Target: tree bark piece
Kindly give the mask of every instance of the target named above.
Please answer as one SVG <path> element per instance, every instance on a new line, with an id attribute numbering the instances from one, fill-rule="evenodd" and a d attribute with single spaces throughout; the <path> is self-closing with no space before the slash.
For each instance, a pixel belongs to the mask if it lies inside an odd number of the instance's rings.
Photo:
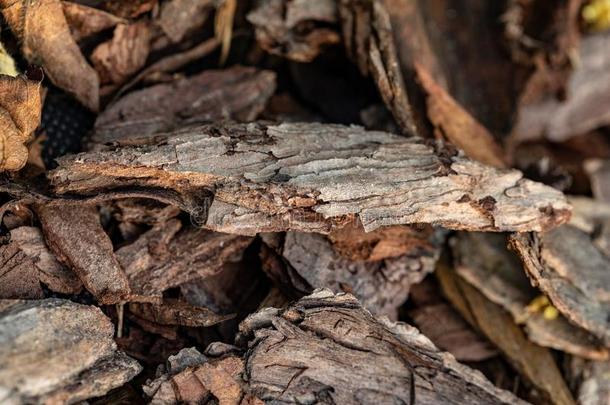
<path id="1" fill-rule="evenodd" d="M 166 299 L 160 304 L 138 303 L 130 303 L 129 308 L 130 312 L 143 319 L 163 325 L 171 325 L 193 327 L 207 327 L 232 318 L 232 315 L 219 315 L 204 307 L 198 307 L 173 299 Z"/>
<path id="2" fill-rule="evenodd" d="M 48 287 L 52 291 L 64 294 L 77 294 L 82 288 L 82 284 L 76 275 L 70 270 L 61 264 L 51 252 L 45 243 L 42 232 L 38 228 L 24 226 L 10 230 L 11 242 L 17 244 L 22 252 L 26 254 L 33 263 L 38 271 L 37 279 Z"/>
<path id="3" fill-rule="evenodd" d="M 60 260 L 70 267 L 78 276 L 87 290 L 91 292 L 101 304 L 113 304 L 126 301 L 131 293 L 127 277 L 114 254 L 112 242 L 102 228 L 97 207 L 91 206 L 60 204 L 40 204 L 35 209 L 41 222 L 45 238 L 50 248 Z"/>
<path id="4" fill-rule="evenodd" d="M 316 288 L 327 288 L 335 292 L 349 292 L 358 298 L 365 308 L 377 315 L 385 315 L 394 320 L 398 319 L 397 308 L 407 299 L 410 286 L 419 282 L 428 274 L 434 271 L 436 261 L 440 254 L 439 246 L 443 238 L 440 234 L 435 237 L 431 235 L 427 247 L 415 248 L 410 252 L 397 257 L 374 261 L 354 261 L 343 257 L 337 253 L 327 238 L 321 235 L 295 232 L 288 232 L 283 242 L 274 248 L 276 252 L 283 258 L 285 263 L 279 263 L 268 257 L 263 262 L 263 269 L 285 289 L 296 291 L 297 295 L 309 294 Z"/>
<path id="5" fill-rule="evenodd" d="M 532 383 L 542 394 L 546 399 L 555 404 L 574 404 L 574 400 L 560 372 L 550 351 L 529 341 L 521 329 L 514 322 L 511 316 L 500 307 L 493 303 L 462 279 L 444 263 L 437 268 L 437 275 L 444 293 L 461 314 L 475 327 L 479 329 L 504 353 L 508 360 L 522 376 Z"/>
<path id="6" fill-rule="evenodd" d="M 274 93 L 276 84 L 274 72 L 247 67 L 236 66 L 225 70 L 207 70 L 195 76 L 179 79 L 174 82 L 155 85 L 126 95 L 98 116 L 92 141 L 101 144 L 119 142 L 126 138 L 133 139 L 134 135 L 144 138 L 154 133 L 172 130 L 190 122 L 203 122 L 230 119 L 242 121 L 253 121 L 264 108 L 270 96 Z"/>
<path id="7" fill-rule="evenodd" d="M 460 233 L 452 242 L 455 267 L 458 274 L 491 301 L 502 307 L 511 314 L 515 322 L 524 324 L 526 333 L 531 341 L 542 346 L 564 351 L 575 355 L 597 360 L 607 359 L 609 354 L 601 341 L 586 331 L 570 323 L 562 314 L 555 319 L 547 319 L 541 311 L 532 313 L 527 310 L 527 305 L 540 294 L 530 283 L 517 256 L 507 249 L 507 240 L 504 234 Z"/>
<path id="8" fill-rule="evenodd" d="M 330 124 L 283 124 L 275 126 L 252 123 L 242 124 L 211 125 L 184 129 L 147 142 L 144 147 L 124 146 L 116 150 L 85 153 L 60 159 L 60 167 L 48 174 L 57 194 L 90 195 L 138 186 L 138 190 L 161 190 L 179 206 L 192 214 L 198 224 L 216 231 L 246 234 L 291 230 L 327 233 L 339 224 L 359 219 L 366 232 L 388 225 L 429 223 L 453 229 L 497 231 L 540 231 L 555 227 L 569 219 L 570 208 L 562 194 L 552 188 L 522 178 L 522 174 L 514 170 L 497 170 L 469 160 L 441 144 L 429 146 L 420 138 L 406 138 L 386 133 Z"/>
<path id="9" fill-rule="evenodd" d="M 191 227 L 183 227 L 179 220 L 172 219 L 164 223 L 159 224 L 140 236 L 136 241 L 117 250 L 116 255 L 127 277 L 129 285 L 136 295 L 161 298 L 162 292 L 169 288 L 197 279 L 211 276 L 222 270 L 222 266 L 228 261 L 237 260 L 241 255 L 243 251 L 251 242 L 251 238 L 240 236 L 217 233 Z"/>
<path id="10" fill-rule="evenodd" d="M 605 280 L 610 267 L 610 260 L 594 246 L 588 234 L 570 225 L 566 225 L 550 232 L 539 234 L 516 234 L 510 237 L 511 247 L 518 253 L 533 284 L 546 294 L 555 307 L 570 321 L 588 331 L 602 340 L 606 346 L 610 348 L 610 331 L 607 326 L 607 321 L 610 315 L 610 303 L 608 299 L 608 285 Z"/>
<path id="11" fill-rule="evenodd" d="M 335 295 L 328 290 L 318 290 L 283 311 L 271 308 L 261 310 L 241 323 L 240 341 L 248 341 L 249 349 L 245 356 L 246 377 L 251 392 L 264 401 L 274 401 L 290 403 L 316 402 L 337 403 L 404 403 L 435 404 L 440 402 L 453 403 L 523 403 L 512 394 L 495 387 L 478 372 L 456 362 L 453 356 L 439 350 L 414 328 L 402 323 L 393 323 L 383 318 L 377 320 L 357 302 L 353 296 L 345 294 Z"/>
<path id="12" fill-rule="evenodd" d="M 0 300 L 0 403 L 76 403 L 92 397 L 100 396 L 130 380 L 141 371 L 140 365 L 134 360 L 119 352 L 113 339 L 114 329 L 112 324 L 99 308 L 83 305 L 60 299 L 47 299 L 30 301 Z"/>

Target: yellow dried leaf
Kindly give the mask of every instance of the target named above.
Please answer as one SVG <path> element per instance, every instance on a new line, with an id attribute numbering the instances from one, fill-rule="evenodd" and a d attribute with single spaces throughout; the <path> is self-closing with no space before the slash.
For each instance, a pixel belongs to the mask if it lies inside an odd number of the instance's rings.
<path id="1" fill-rule="evenodd" d="M 583 19 L 592 31 L 602 31 L 610 28 L 610 0 L 593 0 L 582 9 L 582 17 Z"/>

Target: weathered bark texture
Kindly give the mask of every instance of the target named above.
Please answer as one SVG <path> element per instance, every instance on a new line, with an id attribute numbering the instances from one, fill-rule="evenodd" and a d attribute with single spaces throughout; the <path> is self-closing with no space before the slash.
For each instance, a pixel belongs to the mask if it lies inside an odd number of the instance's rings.
<path id="1" fill-rule="evenodd" d="M 48 174 L 56 193 L 85 196 L 96 195 L 114 190 L 141 192 L 162 195 L 193 215 L 198 224 L 216 231 L 245 234 L 274 231 L 297 230 L 327 233 L 340 224 L 359 219 L 367 232 L 386 225 L 429 223 L 453 229 L 500 231 L 539 231 L 553 228 L 569 219 L 570 208 L 561 192 L 523 178 L 519 171 L 494 169 L 469 160 L 441 144 L 430 146 L 418 138 L 405 138 L 387 133 L 329 124 L 284 124 L 276 126 L 253 123 L 243 124 L 211 125 L 185 129 L 149 140 L 145 146 L 122 146 L 115 150 L 85 153 L 60 159 L 60 167 Z"/>
<path id="2" fill-rule="evenodd" d="M 174 299 L 165 299 L 162 304 L 134 303 L 129 303 L 129 311 L 140 318 L 152 322 L 163 325 L 170 325 L 194 327 L 207 327 L 232 318 L 232 315 L 219 315 L 215 313 L 207 308 L 194 306 L 188 304 Z"/>
<path id="3" fill-rule="evenodd" d="M 607 325 L 610 314 L 610 284 L 608 277 L 610 266 L 610 259 L 597 249 L 587 233 L 570 225 L 565 225 L 550 232 L 538 234 L 530 234 L 524 233 L 511 236 L 511 246 L 518 252 L 533 283 L 548 296 L 553 304 L 567 319 L 601 339 L 606 346 L 610 346 L 610 330 Z"/>
<path id="4" fill-rule="evenodd" d="M 267 236 L 262 239 L 283 258 L 284 262 L 278 261 L 263 252 L 263 267 L 270 276 L 284 288 L 302 295 L 311 293 L 315 288 L 328 288 L 335 292 L 348 292 L 357 297 L 366 309 L 377 315 L 385 315 L 394 320 L 398 318 L 397 309 L 407 298 L 410 286 L 419 282 L 429 273 L 434 272 L 434 267 L 440 253 L 439 246 L 442 240 L 442 232 L 429 238 L 427 246 L 414 247 L 409 253 L 396 257 L 373 261 L 354 261 L 340 255 L 327 238 L 321 235 L 295 232 L 288 232 L 283 241 L 275 241 Z"/>
<path id="5" fill-rule="evenodd" d="M 474 233 L 461 233 L 452 241 L 456 272 L 491 301 L 499 305 L 511 314 L 515 322 L 524 324 L 529 339 L 536 344 L 592 359 L 601 360 L 608 358 L 608 351 L 598 339 L 584 330 L 572 324 L 562 315 L 552 319 L 547 319 L 542 311 L 532 312 L 528 310 L 528 305 L 540 294 L 530 283 L 517 256 L 507 249 L 506 235 Z"/>
<path id="6" fill-rule="evenodd" d="M 574 404 L 574 400 L 567 386 L 550 350 L 536 345 L 529 340 L 519 326 L 515 324 L 511 316 L 500 307 L 489 300 L 461 278 L 457 273 L 441 262 L 436 273 L 444 293 L 467 321 L 474 327 L 478 329 L 503 352 L 507 359 L 521 375 L 535 387 L 547 401 L 556 404 Z"/>
<path id="7" fill-rule="evenodd" d="M 610 362 L 592 361 L 587 361 L 575 357 L 571 359 L 571 370 L 574 374 L 573 378 L 575 386 L 577 386 L 577 396 L 579 404 L 586 405 L 606 404 L 610 402 Z"/>
<path id="8" fill-rule="evenodd" d="M 245 356 L 246 379 L 250 392 L 262 400 L 289 403 L 402 403 L 435 404 L 441 402 L 450 404 L 467 403 L 489 404 L 522 402 L 509 392 L 496 388 L 478 372 L 456 362 L 453 356 L 438 349 L 414 328 L 402 323 L 393 323 L 383 318 L 377 320 L 350 295 L 334 295 L 328 290 L 319 290 L 283 311 L 271 308 L 262 310 L 242 322 L 240 340 L 248 342 L 249 349 Z"/>
<path id="9" fill-rule="evenodd" d="M 172 219 L 154 226 L 132 243 L 117 250 L 116 256 L 127 277 L 129 285 L 136 295 L 161 298 L 163 290 L 197 279 L 211 276 L 219 272 L 227 261 L 234 261 L 239 259 L 243 251 L 252 240 L 248 237 L 217 233 L 182 225 L 178 219 Z"/>
<path id="10" fill-rule="evenodd" d="M 275 74 L 270 71 L 246 67 L 237 66 L 226 70 L 207 70 L 195 76 L 179 79 L 173 82 L 156 85 L 129 93 L 98 116 L 92 141 L 101 144 L 117 142 L 133 136 L 144 137 L 158 132 L 169 131 L 187 123 L 216 121 L 226 119 L 234 119 L 240 121 L 253 121 L 265 106 L 269 98 L 275 91 Z"/>
<path id="11" fill-rule="evenodd" d="M 9 404 L 28 403 L 47 403 L 51 404 L 76 403 L 92 397 L 100 396 L 130 380 L 141 371 L 140 365 L 134 360 L 119 352 L 113 339 L 114 328 L 109 319 L 97 308 L 58 299 L 28 301 L 12 300 L 0 300 L 0 402 Z"/>
<path id="12" fill-rule="evenodd" d="M 88 206 L 64 204 L 38 204 L 35 209 L 41 222 L 46 241 L 56 257 L 76 273 L 87 290 L 91 292 L 101 304 L 112 304 L 127 300 L 131 292 L 127 278 L 120 264 L 114 255 L 112 242 L 101 226 L 98 209 L 94 206 Z"/>

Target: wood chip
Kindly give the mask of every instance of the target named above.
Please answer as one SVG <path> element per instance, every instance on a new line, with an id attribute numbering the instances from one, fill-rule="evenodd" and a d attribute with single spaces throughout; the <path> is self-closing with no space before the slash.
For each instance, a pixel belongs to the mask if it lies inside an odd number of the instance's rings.
<path id="1" fill-rule="evenodd" d="M 159 15 L 155 22 L 174 43 L 180 42 L 185 36 L 194 30 L 201 27 L 206 22 L 208 14 L 212 11 L 215 3 L 211 0 L 170 0 L 162 3 Z"/>
<path id="2" fill-rule="evenodd" d="M 56 257 L 74 271 L 78 276 L 87 290 L 93 294 L 100 304 L 113 304 L 127 300 L 131 292 L 126 275 L 114 254 L 112 242 L 102 228 L 97 207 L 61 204 L 43 204 L 35 207 L 36 212 L 41 222 L 46 241 Z"/>
<path id="3" fill-rule="evenodd" d="M 95 126 L 95 133 L 92 140 L 97 143 L 120 142 L 137 134 L 143 138 L 153 133 L 171 130 L 190 122 L 201 122 L 231 119 L 242 121 L 253 121 L 263 109 L 268 99 L 275 90 L 275 74 L 270 71 L 237 66 L 226 70 L 207 70 L 197 75 L 187 78 L 183 78 L 168 84 L 160 84 L 130 93 L 108 108 L 98 116 Z"/>
<path id="4" fill-rule="evenodd" d="M 238 259 L 243 251 L 251 242 L 251 238 L 240 236 L 217 233 L 191 227 L 183 227 L 179 220 L 172 219 L 164 223 L 160 223 L 139 237 L 136 241 L 117 250 L 116 256 L 127 277 L 129 285 L 134 293 L 141 296 L 156 297 L 161 297 L 162 292 L 169 288 L 200 278 L 212 276 L 221 270 L 225 262 Z"/>
<path id="5" fill-rule="evenodd" d="M 328 233 L 339 224 L 359 220 L 367 232 L 389 225 L 427 223 L 454 229 L 497 231 L 539 231 L 553 228 L 569 219 L 570 208 L 562 194 L 554 189 L 526 179 L 517 170 L 497 170 L 469 160 L 441 144 L 430 146 L 418 138 L 406 138 L 378 131 L 366 131 L 359 127 L 322 124 L 284 124 L 273 126 L 260 123 L 211 125 L 185 129 L 147 140 L 148 145 L 137 147 L 126 146 L 110 151 L 92 152 L 61 158 L 59 168 L 47 174 L 58 194 L 98 195 L 119 188 L 125 190 L 136 184 L 139 190 L 163 188 L 174 204 L 191 213 L 199 225 L 217 231 L 252 235 L 261 232 L 295 230 Z"/>
<path id="6" fill-rule="evenodd" d="M 289 268 L 285 268 L 281 263 L 276 264 L 270 257 L 263 261 L 263 267 L 269 275 L 286 289 L 296 290 L 297 294 L 309 294 L 316 288 L 327 288 L 335 292 L 349 292 L 358 298 L 365 308 L 378 315 L 385 315 L 394 320 L 398 319 L 397 308 L 407 299 L 410 286 L 419 282 L 429 273 L 434 271 L 436 261 L 440 254 L 439 247 L 442 237 L 431 237 L 427 247 L 420 249 L 415 248 L 407 254 L 383 260 L 371 261 L 354 261 L 345 258 L 335 251 L 327 238 L 321 235 L 295 232 L 288 232 L 283 242 L 274 248 Z"/>
<path id="7" fill-rule="evenodd" d="M 245 366 L 250 390 L 265 401 L 298 402 L 322 401 L 332 403 L 407 403 L 432 404 L 441 401 L 448 403 L 524 403 L 509 392 L 496 388 L 478 372 L 456 362 L 453 356 L 438 349 L 414 328 L 402 323 L 393 323 L 383 318 L 377 320 L 350 295 L 334 295 L 328 290 L 318 290 L 283 311 L 271 308 L 261 310 L 242 322 L 240 340 L 249 342 L 249 349 L 245 357 Z"/>
<path id="8" fill-rule="evenodd" d="M 0 300 L 0 377 L 0 403 L 76 403 L 92 397 L 100 396 L 132 379 L 142 369 L 136 361 L 119 352 L 113 339 L 114 329 L 112 324 L 99 308 L 74 303 L 70 301 L 57 299 L 27 301 L 11 300 Z"/>
<path id="9" fill-rule="evenodd" d="M 30 63 L 40 65 L 44 68 L 46 74 L 54 84 L 72 94 L 84 105 L 93 111 L 97 111 L 99 106 L 99 79 L 96 72 L 87 62 L 72 36 L 63 11 L 62 2 L 58 0 L 47 0 L 34 2 L 23 0 L 1 0 L 0 7 L 5 20 L 21 43 L 23 54 Z"/>
<path id="10" fill-rule="evenodd" d="M 161 304 L 133 303 L 129 303 L 129 311 L 143 319 L 163 325 L 171 325 L 193 327 L 208 327 L 232 318 L 232 315 L 219 315 L 207 308 L 203 307 L 198 307 L 173 299 L 165 299 Z"/>

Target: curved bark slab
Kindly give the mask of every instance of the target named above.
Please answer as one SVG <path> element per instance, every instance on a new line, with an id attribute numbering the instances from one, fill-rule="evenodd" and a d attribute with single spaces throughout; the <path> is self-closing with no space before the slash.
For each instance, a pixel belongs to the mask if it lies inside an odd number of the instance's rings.
<path id="1" fill-rule="evenodd" d="M 547 186 L 524 179 L 519 171 L 495 169 L 465 158 L 452 148 L 442 144 L 430 144 L 420 138 L 406 138 L 379 131 L 366 131 L 360 127 L 313 123 L 270 125 L 262 123 L 207 125 L 139 139 L 140 146 L 119 145 L 116 149 L 62 157 L 59 168 L 48 174 L 57 195 L 88 196 L 119 191 L 160 191 L 175 204 L 191 213 L 196 224 L 217 231 L 242 234 L 291 230 L 326 233 L 358 218 L 367 232 L 389 225 L 427 223 L 460 230 L 499 231 L 541 231 L 550 229 L 566 221 L 570 215 L 570 208 L 562 193 Z"/>

